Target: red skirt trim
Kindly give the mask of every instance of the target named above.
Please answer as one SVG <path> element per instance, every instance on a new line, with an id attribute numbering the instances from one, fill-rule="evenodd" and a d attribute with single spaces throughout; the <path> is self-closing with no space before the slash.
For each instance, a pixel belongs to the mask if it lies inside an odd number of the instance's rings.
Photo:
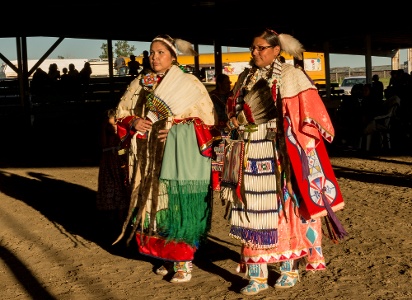
<path id="1" fill-rule="evenodd" d="M 192 261 L 194 257 L 194 254 L 197 249 L 196 247 L 193 247 L 183 242 L 167 241 L 164 239 L 159 237 L 149 236 L 140 233 L 136 233 L 136 239 L 138 247 L 139 252 L 142 254 L 170 261 Z"/>

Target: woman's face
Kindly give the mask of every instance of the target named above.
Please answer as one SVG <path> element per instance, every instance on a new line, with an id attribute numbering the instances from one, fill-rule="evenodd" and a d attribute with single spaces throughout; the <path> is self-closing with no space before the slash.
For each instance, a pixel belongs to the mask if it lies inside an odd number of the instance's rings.
<path id="1" fill-rule="evenodd" d="M 260 37 L 256 37 L 253 41 L 252 48 L 254 50 L 251 50 L 252 57 L 256 66 L 260 68 L 265 67 L 271 64 L 275 58 L 279 55 L 280 51 L 280 47 L 278 46 L 273 47 L 264 39 Z M 268 45 L 269 47 L 259 51 L 258 47 L 267 47 Z"/>
<path id="2" fill-rule="evenodd" d="M 176 59 L 171 55 L 171 53 L 168 49 L 164 44 L 165 43 L 158 41 L 156 41 L 151 44 L 150 53 L 150 63 L 151 67 L 156 73 L 161 74 L 165 73 L 172 66 L 172 62 Z"/>

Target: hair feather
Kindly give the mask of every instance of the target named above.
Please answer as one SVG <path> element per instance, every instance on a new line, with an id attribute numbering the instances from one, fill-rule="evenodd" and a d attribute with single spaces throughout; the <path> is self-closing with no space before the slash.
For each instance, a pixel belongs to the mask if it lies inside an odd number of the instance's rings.
<path id="1" fill-rule="evenodd" d="M 283 34 L 283 33 L 278 35 L 282 50 L 287 53 L 300 60 L 302 60 L 303 56 L 304 55 L 302 55 L 305 50 L 302 45 L 297 39 L 292 36 L 288 34 Z"/>
<path id="2" fill-rule="evenodd" d="M 193 48 L 192 44 L 190 42 L 180 39 L 175 39 L 175 44 L 176 48 L 181 54 L 186 55 L 190 55 L 197 56 L 198 54 Z"/>

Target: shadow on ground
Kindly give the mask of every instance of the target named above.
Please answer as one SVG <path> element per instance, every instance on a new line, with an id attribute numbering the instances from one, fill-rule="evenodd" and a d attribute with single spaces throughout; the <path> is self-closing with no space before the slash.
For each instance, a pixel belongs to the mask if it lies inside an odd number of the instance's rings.
<path id="1" fill-rule="evenodd" d="M 46 167 L 50 168 L 69 167 L 98 166 L 99 158 L 99 139 L 101 118 L 106 107 L 91 103 L 87 104 L 51 108 L 34 116 L 32 127 L 28 126 L 21 114 L 6 116 L 0 121 L 1 128 L 0 135 L 2 143 L 0 150 L 0 191 L 13 198 L 23 202 L 37 210 L 57 226 L 62 226 L 73 235 L 78 235 L 88 240 L 95 242 L 110 253 L 129 258 L 134 258 L 153 263 L 154 268 L 159 266 L 159 261 L 143 255 L 139 255 L 134 241 L 127 247 L 123 241 L 113 247 L 111 244 L 117 236 L 118 232 L 111 232 L 107 228 L 102 230 L 99 217 L 94 208 L 96 192 L 83 186 L 49 177 L 45 174 L 40 172 L 29 172 L 27 177 L 20 176 L 7 172 L 7 168 L 37 168 Z M 206 244 L 196 253 L 195 262 L 197 266 L 208 272 L 218 274 L 225 280 L 229 282 L 235 282 L 231 289 L 238 291 L 246 283 L 238 280 L 238 276 L 212 262 L 229 259 L 235 262 L 239 261 L 239 253 L 230 249 L 223 240 L 210 235 Z M 337 177 L 343 177 L 375 183 L 383 183 L 402 186 L 411 186 L 411 178 L 394 174 L 390 176 L 373 173 L 363 170 L 335 168 Z M 340 156 L 392 161 L 390 156 L 378 157 L 363 153 L 344 150 L 331 144 L 327 146 L 331 157 Z M 391 154 L 395 156 L 408 154 L 409 149 L 398 149 Z"/>

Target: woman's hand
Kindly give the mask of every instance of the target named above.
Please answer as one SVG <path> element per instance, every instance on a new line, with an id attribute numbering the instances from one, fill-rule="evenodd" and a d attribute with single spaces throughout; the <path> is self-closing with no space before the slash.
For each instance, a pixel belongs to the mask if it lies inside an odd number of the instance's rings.
<path id="1" fill-rule="evenodd" d="M 161 142 L 167 141 L 166 140 L 167 136 L 169 131 L 169 129 L 161 129 L 163 130 L 159 130 L 158 135 L 158 140 L 159 138 Z"/>
<path id="2" fill-rule="evenodd" d="M 150 130 L 151 130 L 152 126 L 152 122 L 149 120 L 144 119 L 140 118 L 136 121 L 136 122 L 134 126 L 135 129 L 140 132 L 144 133 Z"/>
<path id="3" fill-rule="evenodd" d="M 231 129 L 238 128 L 239 126 L 239 124 L 237 118 L 234 116 L 230 118 L 227 124 L 227 126 Z"/>

